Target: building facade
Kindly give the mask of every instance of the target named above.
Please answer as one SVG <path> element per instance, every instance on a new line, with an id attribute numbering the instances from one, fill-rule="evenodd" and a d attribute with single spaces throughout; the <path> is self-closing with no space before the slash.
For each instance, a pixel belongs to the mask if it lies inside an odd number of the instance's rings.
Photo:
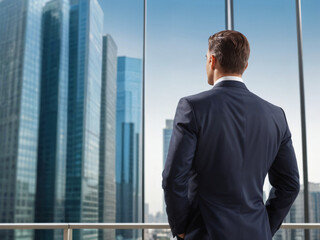
<path id="1" fill-rule="evenodd" d="M 318 223 L 320 219 L 320 183 L 315 183 L 309 182 L 309 217 L 311 223 Z M 286 223 L 304 223 L 304 198 L 303 194 L 304 188 L 302 184 L 300 187 L 300 191 L 298 195 L 289 212 L 283 222 Z M 280 229 L 275 235 L 273 239 L 278 240 L 299 240 L 304 239 L 304 229 Z M 320 239 L 320 232 L 317 228 L 313 230 L 309 230 L 310 234 L 310 240 L 316 240 Z"/>
<path id="2" fill-rule="evenodd" d="M 68 127 L 66 190 L 66 222 L 98 222 L 99 219 L 98 214 L 99 206 L 98 202 L 99 180 L 99 157 L 100 123 L 101 85 L 102 49 L 102 37 L 103 13 L 97 0 L 75 0 L 70 2 L 71 4 L 70 9 L 69 68 Z M 98 230 L 95 229 L 75 230 L 73 239 L 98 239 Z"/>
<path id="3" fill-rule="evenodd" d="M 34 222 L 34 213 L 36 185 L 37 149 L 39 114 L 40 82 L 41 50 L 41 25 L 42 9 L 44 1 L 40 0 L 1 0 L 0 5 L 0 123 L 0 222 L 14 222 L 18 223 L 25 222 Z M 18 239 L 32 240 L 34 235 L 34 230 L 4 230 L 0 232 L 0 240 Z"/>
<path id="4" fill-rule="evenodd" d="M 125 57 L 118 57 L 117 76 L 117 102 L 116 147 L 116 200 L 117 204 L 116 209 L 116 222 L 141 222 L 142 218 L 142 194 L 141 147 L 141 114 L 142 102 L 141 98 L 142 82 L 142 63 L 141 59 Z M 127 240 L 141 238 L 141 230 L 116 230 L 117 238 Z"/>
<path id="5" fill-rule="evenodd" d="M 163 130 L 163 168 L 164 168 L 168 152 L 170 141 L 173 129 L 173 120 L 171 119 L 166 119 L 166 126 Z M 162 213 L 163 217 L 162 218 L 163 222 L 167 222 L 168 221 L 167 217 L 165 200 L 164 199 L 164 195 L 162 192 L 163 196 L 163 208 Z"/>
<path id="6" fill-rule="evenodd" d="M 40 94 L 40 113 L 38 143 L 37 174 L 37 179 L 35 213 L 35 222 L 65 222 L 65 210 L 64 206 L 65 202 L 66 168 L 67 132 L 68 81 L 69 41 L 69 0 L 53 0 L 46 3 L 43 10 L 42 25 L 41 83 Z M 35 239 L 62 239 L 63 235 L 61 230 L 35 230 Z"/>
<path id="7" fill-rule="evenodd" d="M 106 34 L 103 38 L 102 65 L 101 99 L 100 133 L 100 160 L 99 172 L 100 170 L 99 179 L 99 222 L 107 222 L 112 223 L 116 222 L 116 187 L 115 183 L 116 141 L 116 111 L 117 89 L 117 46 L 110 34 Z M 115 230 L 109 229 L 111 230 L 99 230 L 99 240 L 115 240 Z"/>

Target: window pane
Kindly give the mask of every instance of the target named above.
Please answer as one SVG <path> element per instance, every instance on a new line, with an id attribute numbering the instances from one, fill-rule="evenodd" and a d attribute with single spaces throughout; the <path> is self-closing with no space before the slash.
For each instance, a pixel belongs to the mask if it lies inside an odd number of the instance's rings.
<path id="1" fill-rule="evenodd" d="M 143 1 L 139 0 L 0 0 L 0 222 L 109 222 L 142 222 L 142 217 L 142 106 Z M 73 231 L 73 239 L 117 239 L 132 239 L 142 237 L 142 230 L 112 230 L 84 229 Z M 0 239 L 62 239 L 63 230 L 2 230 L 0 234 Z"/>
<path id="2" fill-rule="evenodd" d="M 178 101 L 182 97 L 213 88 L 207 83 L 206 66 L 206 61 L 205 57 L 208 47 L 208 37 L 218 31 L 224 30 L 225 24 L 225 15 L 224 7 L 225 1 L 221 0 L 217 1 L 208 0 L 196 1 L 174 1 L 166 0 L 164 1 L 148 1 L 147 30 L 146 75 L 146 109 L 145 114 L 146 120 L 145 127 L 146 131 L 145 148 L 146 170 L 145 174 L 146 218 L 146 222 L 167 222 L 162 188 L 161 183 L 162 178 L 161 176 L 171 135 L 172 127 L 172 122 Z M 162 233 L 171 237 L 171 231 L 157 231 L 159 238 Z"/>
<path id="3" fill-rule="evenodd" d="M 116 195 L 115 202 L 108 203 L 108 199 L 105 207 L 105 214 L 113 210 L 116 214 L 115 222 L 142 222 L 142 173 L 141 169 L 142 157 L 141 153 L 142 147 L 141 143 L 142 131 L 142 68 L 143 46 L 143 1 L 139 0 L 108 0 L 106 1 L 100 1 L 104 14 L 104 32 L 110 34 L 106 43 L 108 49 L 112 41 L 117 49 L 117 85 L 116 99 L 116 127 L 115 131 L 116 135 L 116 141 L 114 147 L 116 149 L 115 158 L 115 163 Z M 116 235 L 117 239 L 137 239 L 142 236 L 142 230 L 116 230 Z M 112 182 L 112 176 L 105 180 L 106 185 Z M 111 93 L 107 82 L 107 95 Z M 110 118 L 111 114 L 107 112 L 106 118 Z M 105 231 L 105 234 L 110 233 L 110 231 Z M 106 197 L 108 198 L 108 192 L 106 192 Z M 108 137 L 108 131 L 105 136 Z M 111 154 L 113 150 L 109 149 Z M 114 160 L 114 157 L 108 160 Z M 112 106 L 109 104 L 107 108 Z M 108 105 L 108 98 L 106 102 Z"/>
<path id="4" fill-rule="evenodd" d="M 320 47 L 317 40 L 319 39 L 320 35 L 319 25 L 320 21 L 319 10 L 320 12 L 320 2 L 315 0 L 311 0 L 309 1 L 302 1 L 302 16 L 303 50 L 305 90 L 306 112 L 307 142 L 308 166 L 309 190 L 309 214 L 310 222 L 320 222 L 320 176 L 319 172 L 320 166 L 320 152 L 319 148 L 320 136 L 319 137 L 320 129 L 320 106 L 319 108 L 320 97 L 319 93 L 320 87 L 319 74 L 320 76 Z M 310 239 L 320 239 L 320 230 L 310 230 Z"/>
<path id="5" fill-rule="evenodd" d="M 243 78 L 249 89 L 266 100 L 283 108 L 287 118 L 298 163 L 301 184 L 303 180 L 302 163 L 301 133 L 299 83 L 297 49 L 296 18 L 295 5 L 295 1 L 259 1 L 247 0 L 240 2 L 235 1 L 234 7 L 235 15 L 235 29 L 246 35 L 249 41 L 251 49 L 248 68 L 244 74 Z M 284 222 L 304 222 L 303 213 L 303 186 L 300 193 L 292 207 Z M 286 239 L 291 236 L 303 236 L 303 230 L 292 230 L 288 231 L 279 231 L 274 238 L 278 239 Z M 271 185 L 266 177 L 265 184 L 266 198 Z"/>

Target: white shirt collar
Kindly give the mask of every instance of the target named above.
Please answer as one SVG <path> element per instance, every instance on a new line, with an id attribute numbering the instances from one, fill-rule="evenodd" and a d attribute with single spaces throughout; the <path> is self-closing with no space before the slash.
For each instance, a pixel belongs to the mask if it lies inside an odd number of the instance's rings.
<path id="1" fill-rule="evenodd" d="M 218 83 L 225 80 L 233 80 L 243 82 L 243 79 L 241 77 L 233 76 L 225 76 L 218 78 L 214 84 L 213 86 L 214 86 Z"/>

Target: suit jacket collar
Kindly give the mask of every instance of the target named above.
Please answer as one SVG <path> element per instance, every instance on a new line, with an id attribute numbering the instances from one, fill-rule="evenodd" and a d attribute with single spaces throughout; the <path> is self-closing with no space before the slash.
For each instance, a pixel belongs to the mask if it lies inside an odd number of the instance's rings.
<path id="1" fill-rule="evenodd" d="M 225 80 L 220 82 L 219 82 L 212 87 L 212 89 L 214 89 L 220 87 L 235 87 L 242 88 L 248 90 L 248 89 L 244 83 L 239 81 L 231 80 Z"/>

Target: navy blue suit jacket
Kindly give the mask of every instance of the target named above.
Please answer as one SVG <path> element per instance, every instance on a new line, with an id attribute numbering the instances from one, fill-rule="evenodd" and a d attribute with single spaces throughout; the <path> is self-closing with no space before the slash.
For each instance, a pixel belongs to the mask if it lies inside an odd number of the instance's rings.
<path id="1" fill-rule="evenodd" d="M 164 190 L 167 214 L 173 237 L 178 234 L 185 233 L 185 240 L 246 240 L 250 239 L 259 240 L 270 240 L 278 229 L 298 194 L 300 187 L 299 176 L 295 154 L 292 144 L 291 135 L 284 111 L 279 107 L 274 105 L 259 97 L 247 89 L 246 85 L 242 82 L 230 80 L 218 82 L 212 89 L 200 93 L 181 98 L 177 106 L 173 124 L 173 129 L 164 171 L 162 173 L 162 186 Z M 263 202 L 263 186 L 267 173 L 272 187 L 266 203 Z"/>

